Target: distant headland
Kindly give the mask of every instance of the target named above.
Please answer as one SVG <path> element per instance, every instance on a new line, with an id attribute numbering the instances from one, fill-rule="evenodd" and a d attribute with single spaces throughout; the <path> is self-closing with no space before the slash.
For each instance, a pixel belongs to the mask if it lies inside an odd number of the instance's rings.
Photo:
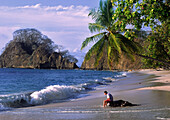
<path id="1" fill-rule="evenodd" d="M 3 52 L 0 57 L 0 68 L 28 68 L 47 69 L 74 69 L 79 67 L 76 65 L 77 59 L 70 55 L 68 51 L 66 50 L 61 52 L 60 49 L 59 45 L 55 45 L 53 41 L 46 36 L 42 34 L 38 30 L 34 29 L 22 29 L 15 31 L 13 34 L 13 40 L 10 41 L 6 46 Z M 54 51 L 56 50 L 57 48 L 59 52 Z"/>

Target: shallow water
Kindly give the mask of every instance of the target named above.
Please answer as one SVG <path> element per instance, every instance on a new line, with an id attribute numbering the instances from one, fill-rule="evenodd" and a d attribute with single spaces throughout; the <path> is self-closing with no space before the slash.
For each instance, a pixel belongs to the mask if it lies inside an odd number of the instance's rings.
<path id="1" fill-rule="evenodd" d="M 170 118 L 170 107 L 153 107 L 143 106 L 131 107 L 119 108 L 121 107 L 115 108 L 102 108 L 102 106 L 87 106 L 84 105 L 80 106 L 66 107 L 46 108 L 20 109 L 15 109 L 14 111 L 2 112 L 0 114 L 0 118 L 2 118 L 4 120 L 11 120 L 11 118 L 14 120 L 19 120 L 17 119 L 24 120 L 76 120 L 74 119 L 79 120 L 81 119 L 86 120 L 169 120 Z"/>
<path id="2" fill-rule="evenodd" d="M 86 93 L 90 90 L 95 90 L 97 86 L 104 85 L 106 85 L 113 81 L 111 80 L 115 78 L 121 77 L 122 73 L 124 75 L 126 74 L 123 72 L 98 71 L 86 70 L 51 70 L 29 69 L 10 69 L 6 68 L 4 69 L 0 69 L 0 111 L 5 110 L 9 108 L 24 107 L 39 105 L 53 103 L 66 101 L 70 99 L 75 99 L 81 97 L 86 96 Z"/>

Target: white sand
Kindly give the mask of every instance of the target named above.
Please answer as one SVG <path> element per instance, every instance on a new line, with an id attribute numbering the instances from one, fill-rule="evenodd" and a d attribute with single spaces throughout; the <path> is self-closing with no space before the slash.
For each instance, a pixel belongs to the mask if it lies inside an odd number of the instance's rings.
<path id="1" fill-rule="evenodd" d="M 160 71 L 152 70 L 148 69 L 150 70 L 142 70 L 139 72 L 147 74 L 153 74 L 159 77 L 156 78 L 156 80 L 150 82 L 154 82 L 165 83 L 166 84 L 167 83 L 167 85 L 151 87 L 147 87 L 136 89 L 139 90 L 157 90 L 170 91 L 170 85 L 169 86 L 168 84 L 170 84 L 170 75 L 170 71 L 166 71 L 164 70 Z"/>

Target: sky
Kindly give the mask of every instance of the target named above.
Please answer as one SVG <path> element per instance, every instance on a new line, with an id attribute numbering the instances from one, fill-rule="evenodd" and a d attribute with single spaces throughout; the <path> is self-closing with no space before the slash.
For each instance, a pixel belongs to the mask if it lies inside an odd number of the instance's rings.
<path id="1" fill-rule="evenodd" d="M 78 65 L 80 66 L 82 62 L 86 52 L 87 52 L 90 46 L 90 45 L 85 49 L 81 51 L 82 50 L 80 50 L 82 42 L 88 37 L 92 35 L 88 29 L 88 23 L 93 22 L 89 16 L 88 18 L 88 15 L 89 11 L 93 8 L 97 8 L 99 3 L 99 0 L 0 0 L 0 54 L 2 53 L 3 49 L 8 42 L 13 39 L 13 35 L 12 37 L 13 32 L 19 29 L 32 28 L 34 28 L 38 30 L 43 34 L 48 36 L 54 43 L 58 45 L 62 45 L 65 49 L 69 50 L 70 54 L 73 55 L 79 60 Z"/>

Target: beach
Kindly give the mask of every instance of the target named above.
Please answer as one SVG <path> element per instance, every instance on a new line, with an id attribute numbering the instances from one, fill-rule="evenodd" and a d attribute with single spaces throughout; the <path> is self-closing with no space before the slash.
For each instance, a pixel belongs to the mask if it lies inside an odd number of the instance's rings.
<path id="1" fill-rule="evenodd" d="M 87 95 L 82 97 L 65 102 L 57 103 L 53 103 L 45 105 L 13 109 L 0 112 L 0 120 L 81 120 L 138 120 L 170 120 L 170 80 L 170 71 L 142 70 L 138 71 L 134 71 L 127 74 L 127 77 L 124 77 L 117 81 L 115 81 L 110 84 L 106 86 L 100 86 L 95 90 L 89 91 Z M 140 106 L 126 107 L 109 107 L 103 108 L 102 103 L 106 98 L 103 93 L 104 89 L 108 91 L 113 95 L 115 101 L 120 99 L 131 102 Z"/>

